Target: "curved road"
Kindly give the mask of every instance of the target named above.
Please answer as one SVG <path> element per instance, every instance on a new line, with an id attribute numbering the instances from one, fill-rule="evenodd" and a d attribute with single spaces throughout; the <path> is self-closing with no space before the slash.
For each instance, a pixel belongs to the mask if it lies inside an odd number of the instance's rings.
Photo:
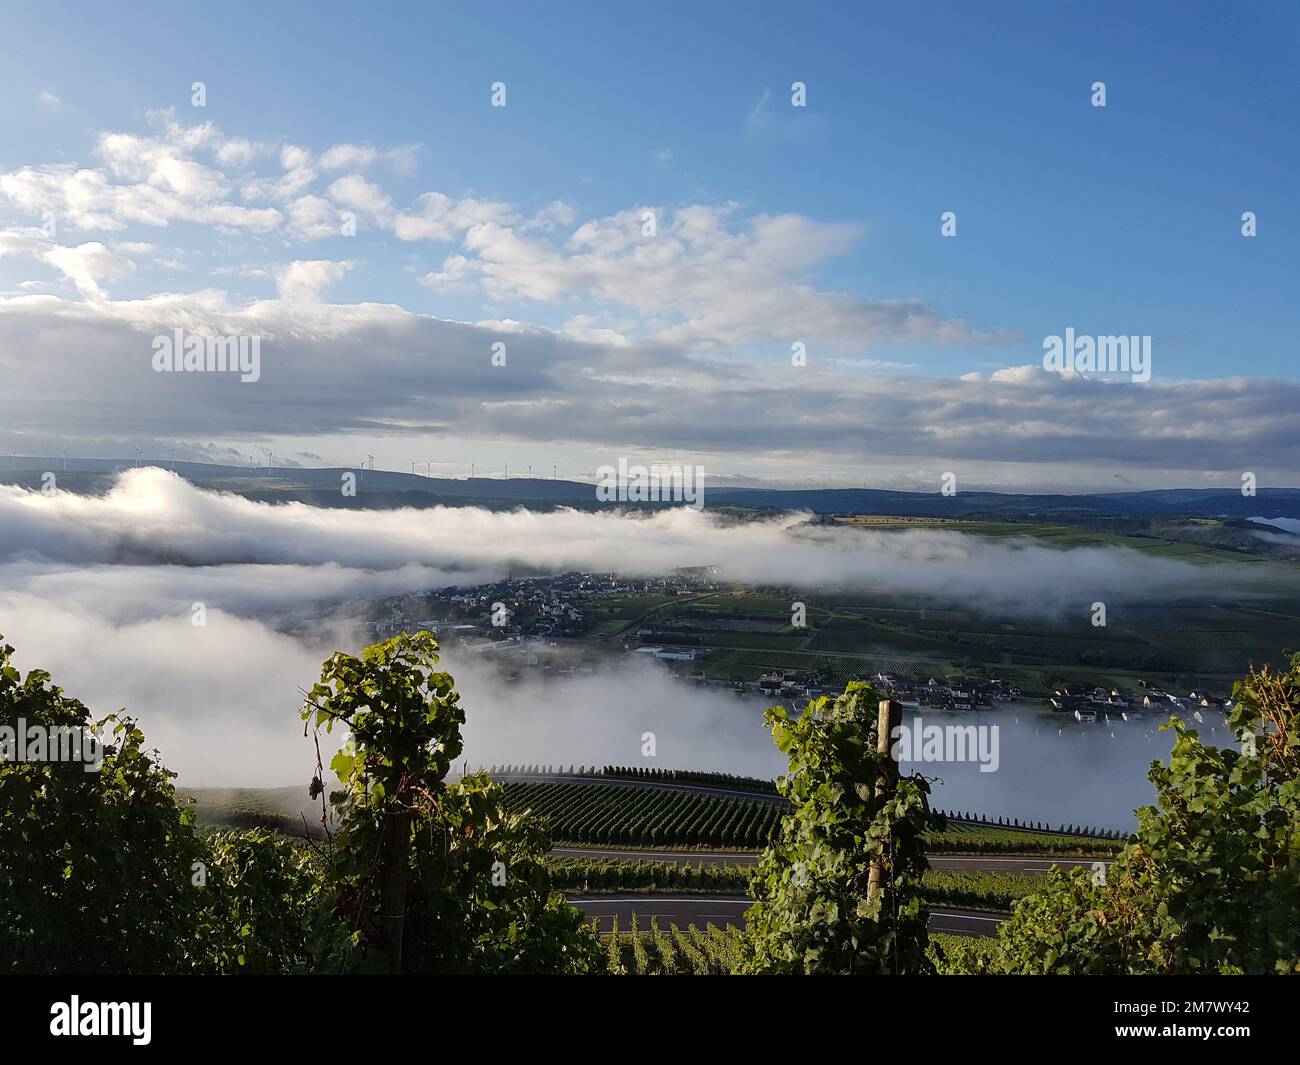
<path id="1" fill-rule="evenodd" d="M 1110 866 L 1112 858 L 1047 857 L 1031 855 L 958 855 L 936 854 L 929 857 L 931 868 L 938 870 L 1004 873 L 1044 873 L 1054 865 L 1066 868 L 1081 866 L 1091 867 L 1097 862 Z M 558 857 L 578 857 L 598 859 L 639 860 L 694 864 L 754 865 L 759 857 L 757 852 L 720 852 L 629 850 L 558 847 L 549 852 Z"/>
<path id="2" fill-rule="evenodd" d="M 753 903 L 749 897 L 721 895 L 654 893 L 618 893 L 603 895 L 566 894 L 569 901 L 589 917 L 597 919 L 599 931 L 608 933 L 616 916 L 621 930 L 628 931 L 634 911 L 643 923 L 656 916 L 662 927 L 674 923 L 682 927 L 690 924 L 743 925 L 743 913 Z M 1112 859 L 1060 857 L 983 855 L 937 855 L 930 857 L 931 867 L 937 870 L 1025 873 L 1045 872 L 1054 864 L 1062 867 L 1089 866 L 1098 861 L 1108 866 Z M 551 852 L 555 856 L 665 861 L 676 863 L 702 861 L 730 865 L 755 865 L 757 852 L 725 852 L 721 853 L 555 848 Z M 931 911 L 931 931 L 990 937 L 1007 914 L 942 906 Z"/>

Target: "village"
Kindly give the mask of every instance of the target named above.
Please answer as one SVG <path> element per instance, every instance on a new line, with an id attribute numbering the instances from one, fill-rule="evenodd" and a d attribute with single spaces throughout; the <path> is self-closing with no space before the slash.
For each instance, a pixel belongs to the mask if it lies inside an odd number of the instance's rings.
<path id="1" fill-rule="evenodd" d="M 1108 721 L 1115 718 L 1125 721 L 1142 720 L 1146 714 L 1190 713 L 1200 721 L 1202 712 L 1215 711 L 1222 713 L 1232 707 L 1232 699 L 1219 699 L 1206 692 L 1193 690 L 1184 698 L 1155 687 L 1148 687 L 1141 681 L 1139 689 L 1096 688 L 1086 691 L 1073 691 L 1068 688 L 1057 688 L 1048 699 L 1048 703 L 1054 712 L 1071 715 L 1080 722 Z"/>
<path id="2" fill-rule="evenodd" d="M 713 667 L 728 643 L 750 641 L 756 645 L 783 632 L 783 619 L 736 610 L 705 614 L 702 607 L 738 594 L 721 583 L 714 566 L 681 567 L 665 577 L 634 579 L 598 572 L 574 572 L 551 576 L 508 576 L 490 584 L 445 588 L 368 602 L 365 614 L 368 637 L 381 638 L 419 629 L 435 632 L 448 653 L 486 657 L 506 676 L 564 677 L 607 670 L 621 662 L 642 661 L 658 665 L 686 684 L 801 706 L 823 696 L 837 696 L 853 681 L 867 682 L 908 709 L 960 713 L 1035 705 L 1080 722 L 1140 720 L 1146 715 L 1224 710 L 1225 701 L 1197 688 L 1178 696 L 1170 687 L 1135 679 L 1135 686 L 1059 685 L 1024 692 L 1020 683 L 996 676 L 996 667 L 953 671 L 941 663 L 910 662 L 907 669 L 863 668 L 864 657 L 810 658 L 808 669 L 786 666 L 789 655 L 778 650 L 741 652 L 752 666 L 737 675 Z"/>

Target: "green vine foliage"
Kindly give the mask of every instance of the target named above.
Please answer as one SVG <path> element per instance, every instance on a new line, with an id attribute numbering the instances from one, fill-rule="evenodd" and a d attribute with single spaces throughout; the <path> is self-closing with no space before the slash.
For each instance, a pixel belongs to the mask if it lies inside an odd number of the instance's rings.
<path id="1" fill-rule="evenodd" d="M 543 823 L 526 812 L 509 812 L 502 788 L 481 773 L 451 783 L 446 778 L 462 749 L 461 730 L 465 718 L 451 675 L 439 670 L 436 637 L 422 632 L 400 635 L 366 648 L 359 657 L 339 653 L 326 660 L 319 683 L 308 693 L 303 718 L 329 731 L 337 724 L 347 728 L 351 736 L 330 764 L 343 786 L 329 797 L 341 824 L 329 856 L 328 876 L 335 908 L 356 930 L 371 968 L 412 973 L 485 972 L 585 972 L 604 968 L 603 951 L 581 914 L 552 889 L 543 858 L 551 843 Z"/>
<path id="2" fill-rule="evenodd" d="M 202 837 L 195 829 L 192 811 L 176 802 L 171 773 L 145 749 L 144 734 L 129 716 L 111 715 L 94 724 L 106 739 L 103 763 L 95 773 L 74 761 L 0 761 L 0 972 L 92 974 L 274 973 L 312 970 L 316 958 L 342 958 L 347 948 L 343 930 L 317 902 L 320 894 L 310 855 L 287 839 L 253 832 Z M 89 709 L 54 686 L 47 672 L 34 669 L 24 678 L 12 664 L 13 647 L 0 644 L 0 725 L 91 727 Z"/>
<path id="3" fill-rule="evenodd" d="M 978 971 L 1022 973 L 1187 974 L 1300 973 L 1300 700 L 1300 655 L 1291 655 L 1287 672 L 1256 668 L 1236 685 L 1227 723 L 1241 742 L 1241 749 L 1206 747 L 1195 730 L 1174 718 L 1175 740 L 1169 765 L 1154 762 L 1149 775 L 1157 790 L 1157 805 L 1138 810 L 1138 831 L 1103 878 L 1083 870 L 1053 873 L 1045 890 L 1021 902 L 1000 931 L 998 952 L 971 967 Z"/>
<path id="4" fill-rule="evenodd" d="M 189 814 L 175 803 L 170 774 L 144 750 L 144 736 L 130 717 L 109 716 L 98 723 L 106 742 L 99 772 L 86 772 L 83 764 L 72 761 L 0 761 L 0 971 L 15 973 L 124 973 L 184 971 L 190 964 L 203 896 L 190 888 L 194 864 L 208 857 Z M 93 724 L 87 707 L 52 684 L 48 672 L 31 670 L 24 679 L 12 664 L 13 647 L 0 644 L 0 725 L 87 728 Z"/>
<path id="5" fill-rule="evenodd" d="M 206 838 L 208 868 L 202 890 L 206 900 L 197 934 L 193 971 L 204 973 L 269 975 L 344 972 L 355 966 L 356 944 L 328 906 L 322 858 L 304 842 L 263 830 L 218 832 Z"/>
<path id="6" fill-rule="evenodd" d="M 943 829 L 942 818 L 928 809 L 929 784 L 920 776 L 903 776 L 889 755 L 877 755 L 876 721 L 879 696 L 868 684 L 852 683 L 841 697 L 817 699 L 797 719 L 781 706 L 767 710 L 766 721 L 778 749 L 788 756 L 789 768 L 777 787 L 792 803 L 776 839 L 762 855 L 750 887 L 757 901 L 747 914 L 749 932 L 741 972 L 797 974 L 932 973 L 934 966 L 927 952 L 927 912 L 921 901 L 921 877 L 928 866 L 923 849 L 924 832 Z M 872 862 L 881 862 L 884 888 L 869 902 L 868 883 Z"/>

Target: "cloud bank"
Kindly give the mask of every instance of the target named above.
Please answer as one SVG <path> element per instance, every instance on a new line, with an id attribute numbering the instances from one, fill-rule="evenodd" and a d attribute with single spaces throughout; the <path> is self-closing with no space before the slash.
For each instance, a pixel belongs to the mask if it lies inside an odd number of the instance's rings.
<path id="1" fill-rule="evenodd" d="M 841 292 L 818 276 L 865 239 L 862 225 L 789 213 L 757 213 L 733 201 L 635 205 L 590 218 L 563 201 L 530 206 L 435 190 L 397 195 L 391 180 L 410 176 L 417 147 L 256 141 L 161 110 L 146 131 L 105 130 L 95 137 L 89 163 L 34 163 L 0 173 L 0 198 L 18 224 L 0 230 L 0 258 L 33 269 L 0 304 L 0 449 L 130 454 L 141 439 L 180 443 L 183 456 L 200 458 L 255 441 L 337 454 L 360 438 L 398 469 L 429 447 L 468 466 L 474 448 L 522 446 L 540 467 L 560 451 L 670 452 L 706 467 L 800 483 L 833 473 L 899 487 L 934 485 L 940 472 L 954 470 L 964 482 L 1068 491 L 1142 482 L 1143 486 L 1234 484 L 1247 469 L 1271 484 L 1296 481 L 1300 384 L 1259 379 L 1155 380 L 1140 387 L 1045 373 L 1034 365 L 1042 353 L 1015 328 L 945 311 L 917 292 Z M 157 374 L 150 367 L 151 337 L 175 330 L 262 338 L 264 374 L 254 387 L 213 374 Z M 483 321 L 455 321 L 388 302 L 326 302 L 330 284 L 363 285 L 377 243 L 408 258 L 400 298 L 483 308 Z M 1008 369 L 943 378 L 924 376 L 923 359 L 940 350 L 967 350 L 983 367 L 1007 361 Z M 210 276 L 252 281 L 251 294 L 174 283 L 221 250 Z M 807 365 L 791 365 L 794 343 L 806 345 Z M 113 298 L 120 282 L 138 286 L 134 298 Z M 496 343 L 509 349 L 504 365 L 491 360 Z"/>
<path id="2" fill-rule="evenodd" d="M 1025 541 L 993 541 L 942 530 L 892 532 L 805 525 L 797 515 L 736 524 L 688 507 L 653 512 L 493 511 L 477 508 L 352 510 L 254 502 L 234 495 L 200 490 L 173 473 L 142 467 L 119 475 L 113 488 L 101 497 L 0 486 L 0 561 L 29 565 L 227 567 L 256 581 L 259 566 L 275 567 L 274 579 L 293 589 L 299 570 L 325 571 L 326 583 L 342 595 L 357 587 L 355 572 L 386 574 L 375 586 L 470 584 L 515 572 L 611 571 L 628 576 L 657 576 L 681 566 L 715 564 L 727 580 L 795 588 L 860 587 L 886 593 L 957 596 L 980 608 L 1044 612 L 1074 609 L 1098 599 L 1124 599 L 1166 591 L 1208 589 L 1219 579 L 1216 571 L 1120 549 L 1077 548 L 1064 552 Z"/>

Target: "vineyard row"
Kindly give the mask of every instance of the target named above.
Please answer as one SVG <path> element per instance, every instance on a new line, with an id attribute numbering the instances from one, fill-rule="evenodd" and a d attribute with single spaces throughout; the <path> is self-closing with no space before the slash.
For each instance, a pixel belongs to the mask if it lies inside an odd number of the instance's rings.
<path id="1" fill-rule="evenodd" d="M 753 867 L 700 862 L 694 864 L 657 861 L 602 859 L 551 856 L 546 860 L 555 888 L 576 893 L 633 892 L 712 893 L 742 895 L 748 892 Z M 922 893 L 926 903 L 1001 911 L 1009 911 L 1017 901 L 1038 889 L 1043 881 L 1043 874 L 1027 874 L 929 870 L 924 874 Z"/>

